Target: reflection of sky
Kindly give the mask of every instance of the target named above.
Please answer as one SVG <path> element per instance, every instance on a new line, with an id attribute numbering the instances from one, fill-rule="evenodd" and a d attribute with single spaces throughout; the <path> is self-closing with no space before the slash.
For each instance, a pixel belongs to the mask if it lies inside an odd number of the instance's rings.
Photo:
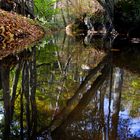
<path id="1" fill-rule="evenodd" d="M 105 116 L 107 116 L 109 112 L 109 99 L 105 98 L 104 101 L 104 112 Z M 113 107 L 112 100 L 111 101 L 110 109 L 112 110 Z"/>
<path id="2" fill-rule="evenodd" d="M 125 111 L 120 111 L 119 115 L 120 117 L 120 119 L 125 119 L 123 120 L 128 119 L 129 119 L 129 123 L 130 133 L 138 137 L 140 137 L 140 117 L 133 118 L 129 116 L 129 111 L 127 110 L 123 110 Z"/>
<path id="3" fill-rule="evenodd" d="M 133 136 L 136 135 L 134 136 L 140 137 L 140 117 L 132 118 L 133 117 L 129 116 L 129 112 L 130 112 L 129 108 L 125 108 L 124 110 L 119 112 L 119 120 L 129 120 L 129 123 L 127 124 L 128 126 L 129 129 L 130 127 L 130 134 L 133 134 Z M 109 110 L 109 99 L 105 98 L 104 103 L 104 110 L 105 116 L 108 116 Z M 111 113 L 112 115 L 113 109 L 113 100 L 111 100 L 111 106 L 110 104 Z M 120 127 L 120 124 L 119 125 Z"/>
<path id="4" fill-rule="evenodd" d="M 131 128 L 133 129 L 130 131 L 140 137 L 140 117 L 138 118 L 136 118 L 132 120 Z"/>
<path id="5" fill-rule="evenodd" d="M 4 116 L 4 110 L 2 105 L 0 103 L 0 123 L 3 118 Z"/>
<path id="6" fill-rule="evenodd" d="M 3 118 L 5 116 L 2 114 L 0 114 L 0 123 Z"/>

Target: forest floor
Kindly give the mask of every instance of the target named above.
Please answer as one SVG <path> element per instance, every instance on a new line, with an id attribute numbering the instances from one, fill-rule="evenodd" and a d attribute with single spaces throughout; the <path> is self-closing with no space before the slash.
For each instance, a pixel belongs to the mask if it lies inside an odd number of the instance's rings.
<path id="1" fill-rule="evenodd" d="M 12 53 L 18 52 L 22 50 L 26 47 L 35 43 L 40 40 L 40 39 L 44 37 L 45 33 L 45 30 L 40 26 L 35 21 L 17 14 L 13 12 L 10 12 L 10 13 L 0 9 L 0 51 L 0 59 L 1 59 L 6 56 Z"/>

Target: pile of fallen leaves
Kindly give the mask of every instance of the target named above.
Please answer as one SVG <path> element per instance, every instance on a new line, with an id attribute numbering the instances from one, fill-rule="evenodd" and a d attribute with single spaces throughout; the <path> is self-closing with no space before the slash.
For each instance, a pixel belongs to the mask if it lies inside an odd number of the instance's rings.
<path id="1" fill-rule="evenodd" d="M 35 43 L 43 37 L 45 33 L 42 27 L 41 27 L 32 20 L 22 16 L 18 15 L 15 13 L 10 13 L 0 9 L 0 59 L 9 55 L 15 53 L 23 51 L 26 47 L 33 45 Z"/>

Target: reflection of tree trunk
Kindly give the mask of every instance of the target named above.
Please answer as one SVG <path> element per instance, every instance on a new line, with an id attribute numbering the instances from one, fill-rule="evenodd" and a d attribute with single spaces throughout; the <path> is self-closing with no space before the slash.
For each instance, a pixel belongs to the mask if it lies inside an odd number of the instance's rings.
<path id="1" fill-rule="evenodd" d="M 0 3 L 1 1 L 0 6 L 1 8 L 7 11 L 9 11 L 13 10 L 13 2 L 7 2 L 7 0 L 1 0 Z"/>
<path id="2" fill-rule="evenodd" d="M 97 108 L 95 116 L 94 116 L 96 119 L 93 125 L 96 125 L 94 124 L 98 125 L 98 128 L 94 129 L 93 134 L 93 138 L 96 140 L 102 140 L 102 139 L 106 140 L 106 129 L 105 125 L 104 110 L 104 101 L 105 91 L 103 95 L 102 92 L 104 89 L 103 90 L 101 89 L 98 91 L 97 98 L 99 98 L 97 104 Z"/>
<path id="3" fill-rule="evenodd" d="M 102 73 L 101 75 L 97 77 L 97 78 L 93 83 L 91 87 L 87 92 L 88 93 L 85 93 L 79 103 L 74 109 L 68 116 L 68 117 L 64 119 L 60 126 L 55 129 L 52 134 L 53 134 L 54 138 L 56 134 L 62 135 L 61 134 L 63 133 L 62 130 L 65 130 L 66 126 L 74 120 L 76 120 L 81 115 L 82 111 L 88 104 L 93 98 L 96 94 L 95 94 L 99 87 L 104 81 L 108 73 L 108 67 L 104 67 L 106 68 L 103 68 Z M 54 127 L 53 124 L 52 127 Z"/>
<path id="4" fill-rule="evenodd" d="M 23 77 L 22 75 L 23 81 L 22 80 L 23 84 L 22 82 L 23 89 L 22 87 L 23 91 L 23 94 L 24 92 L 26 102 L 25 107 L 26 105 L 25 109 L 26 107 L 26 115 L 27 129 L 27 135 L 29 140 L 30 138 L 30 129 L 31 131 L 30 124 L 30 105 L 29 90 L 29 62 L 27 61 L 25 61 L 23 69 Z"/>
<path id="5" fill-rule="evenodd" d="M 108 81 L 110 81 L 109 85 L 110 85 L 109 89 L 110 87 L 109 92 L 109 100 L 108 111 L 107 124 L 107 137 L 109 137 L 110 127 L 110 122 L 111 108 L 111 99 L 112 95 L 111 97 L 112 91 L 112 86 L 113 82 L 112 84 L 113 80 L 113 67 L 111 67 L 110 76 L 110 80 Z"/>
<path id="6" fill-rule="evenodd" d="M 69 0 L 66 0 L 66 11 L 68 24 L 70 22 L 70 18 L 69 9 Z"/>
<path id="7" fill-rule="evenodd" d="M 87 75 L 85 79 L 81 84 L 77 91 L 75 93 L 73 97 L 69 100 L 68 100 L 67 104 L 69 105 L 73 105 L 73 102 L 76 102 L 73 100 L 77 100 L 77 99 L 83 90 L 83 89 L 90 79 L 94 77 L 93 76 L 97 74 L 98 70 L 99 72 L 105 64 L 106 62 L 107 64 L 108 58 L 110 56 L 106 56 L 96 67 L 91 70 L 90 71 L 88 75 Z"/>
<path id="8" fill-rule="evenodd" d="M 111 136 L 110 138 L 114 140 L 116 140 L 118 136 L 117 135 L 118 129 L 119 115 L 120 108 L 121 98 L 121 93 L 123 81 L 123 71 L 119 69 L 119 77 L 118 80 L 119 79 L 117 83 L 116 81 L 115 87 L 116 85 L 115 89 L 114 94 L 115 99 L 114 97 L 113 108 L 112 123 L 112 129 L 111 133 L 110 137 Z M 114 83 L 115 81 L 116 79 L 114 79 Z M 117 73 L 118 71 L 118 70 L 116 71 Z"/>
<path id="9" fill-rule="evenodd" d="M 30 80 L 31 92 L 30 90 L 31 94 L 31 99 L 30 97 L 31 103 L 32 116 L 31 125 L 32 131 L 31 135 L 31 139 L 35 140 L 36 139 L 36 135 L 37 121 L 37 109 L 35 97 L 36 89 L 36 49 L 34 46 L 33 51 L 32 61 L 30 67 Z"/>
<path id="10" fill-rule="evenodd" d="M 105 124 L 104 111 L 104 102 L 105 92 L 104 94 L 100 93 L 100 105 L 99 112 L 100 116 L 99 114 L 100 118 L 100 132 L 102 139 L 106 140 L 106 128 Z M 100 90 L 100 92 L 101 92 L 101 91 Z"/>
<path id="11" fill-rule="evenodd" d="M 4 109 L 5 123 L 4 128 L 3 139 L 7 140 L 9 139 L 10 131 L 10 124 L 11 114 L 10 107 L 11 109 L 10 102 L 10 95 L 9 80 L 10 82 L 9 76 L 10 68 L 5 66 L 1 65 L 1 77 L 3 92 L 4 103 L 4 107 L 5 111 Z"/>
<path id="12" fill-rule="evenodd" d="M 61 9 L 61 13 L 63 21 L 65 28 L 67 25 L 67 24 L 64 14 L 63 9 Z"/>
<path id="13" fill-rule="evenodd" d="M 96 94 L 95 93 L 98 89 L 99 87 L 104 81 L 108 73 L 108 66 L 104 68 L 103 67 L 102 73 L 101 75 L 97 77 L 97 78 L 93 83 L 90 89 L 84 94 L 82 98 L 78 104 L 74 109 L 69 115 L 66 119 L 64 119 L 61 125 L 57 128 L 56 128 L 54 132 L 61 128 L 65 128 L 67 124 L 71 122 L 71 121 L 76 119 L 79 118 L 80 114 L 81 116 L 82 111 L 88 104 L 93 98 Z"/>
<path id="14" fill-rule="evenodd" d="M 93 76 L 97 74 L 97 72 L 101 69 L 104 64 L 105 63 L 100 63 L 97 67 L 92 70 L 91 71 L 89 74 L 90 75 L 87 75 L 85 79 L 82 83 L 78 89 L 75 93 L 73 97 L 69 100 L 68 100 L 66 108 L 64 108 L 60 114 L 57 114 L 59 115 L 55 117 L 57 118 L 61 118 L 61 120 L 64 116 L 68 116 L 65 114 L 67 114 L 73 110 L 70 109 L 73 109 L 73 106 L 76 106 L 81 98 L 81 96 L 82 98 L 81 93 L 83 94 L 85 94 L 81 92 L 83 92 L 83 87 L 84 89 L 86 85 L 91 78 L 93 78 Z"/>
<path id="15" fill-rule="evenodd" d="M 119 97 L 117 103 L 116 101 L 116 105 L 119 105 L 117 106 L 116 107 L 116 112 L 114 112 L 114 114 L 112 116 L 112 126 L 111 137 L 110 138 L 114 140 L 117 140 L 118 139 L 118 135 L 117 137 L 118 133 L 117 135 L 118 129 L 119 115 L 120 108 L 121 96 L 121 92 L 118 97 Z"/>
<path id="16" fill-rule="evenodd" d="M 103 69 L 103 67 L 108 61 L 109 56 L 106 56 L 94 69 L 90 71 L 88 75 L 87 75 L 85 79 L 82 83 L 78 89 L 75 93 L 73 97 L 69 100 L 68 101 L 67 105 L 59 114 L 55 116 L 53 121 L 51 122 L 50 126 L 54 129 L 61 124 L 63 120 L 65 120 L 69 113 L 71 113 L 71 112 L 78 103 L 85 93 L 83 89 L 89 81 L 90 80 L 94 77 L 92 76 L 95 76 L 97 73 L 98 72 L 102 69 Z M 49 127 L 45 127 L 41 129 L 39 133 L 45 130 L 47 130 L 45 129 Z M 55 127 L 52 127 L 53 126 Z"/>
<path id="17" fill-rule="evenodd" d="M 24 112 L 23 103 L 23 92 L 21 92 L 20 97 L 20 134 L 21 140 L 23 140 L 24 139 L 23 134 L 23 110 Z"/>
<path id="18" fill-rule="evenodd" d="M 62 49 L 63 51 L 64 47 L 66 40 L 66 32 L 64 32 L 64 36 L 63 39 L 62 44 L 61 47 L 62 45 Z"/>
<path id="19" fill-rule="evenodd" d="M 22 4 L 21 9 L 22 16 L 23 14 L 25 17 L 25 1 L 23 0 L 21 0 L 21 6 Z"/>
<path id="20" fill-rule="evenodd" d="M 12 91 L 11 104 L 11 119 L 12 121 L 14 110 L 14 106 L 16 98 L 16 94 L 18 82 L 21 68 L 21 63 L 18 63 L 16 67 L 16 69 L 14 78 L 13 82 Z"/>
<path id="21" fill-rule="evenodd" d="M 111 23 L 113 22 L 114 8 L 114 0 L 110 1 L 111 0 L 104 0 L 106 1 L 101 0 L 97 0 L 100 4 L 105 10 L 108 16 Z"/>

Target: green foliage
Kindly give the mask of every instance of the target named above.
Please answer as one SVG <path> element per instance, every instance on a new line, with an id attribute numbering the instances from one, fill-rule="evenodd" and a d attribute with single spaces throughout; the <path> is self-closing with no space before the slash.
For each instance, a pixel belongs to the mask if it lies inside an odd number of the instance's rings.
<path id="1" fill-rule="evenodd" d="M 59 10 L 57 9 L 58 8 L 54 9 L 54 5 L 56 1 L 57 0 L 34 0 L 35 8 L 35 14 L 39 17 L 37 18 L 41 18 L 42 23 L 43 21 L 47 21 L 51 20 L 52 16 L 56 14 L 56 12 L 57 14 Z"/>
<path id="2" fill-rule="evenodd" d="M 127 23 L 127 21 L 131 22 L 135 22 L 140 21 L 140 7 L 139 9 L 140 5 L 140 1 L 138 0 L 121 0 L 116 4 L 116 8 L 117 6 L 118 10 L 121 10 L 118 12 L 122 12 L 122 17 L 120 17 L 124 19 L 122 20 L 126 20 Z"/>
<path id="3" fill-rule="evenodd" d="M 132 83 L 132 87 L 136 90 L 140 90 L 140 77 L 139 79 L 133 80 Z"/>

